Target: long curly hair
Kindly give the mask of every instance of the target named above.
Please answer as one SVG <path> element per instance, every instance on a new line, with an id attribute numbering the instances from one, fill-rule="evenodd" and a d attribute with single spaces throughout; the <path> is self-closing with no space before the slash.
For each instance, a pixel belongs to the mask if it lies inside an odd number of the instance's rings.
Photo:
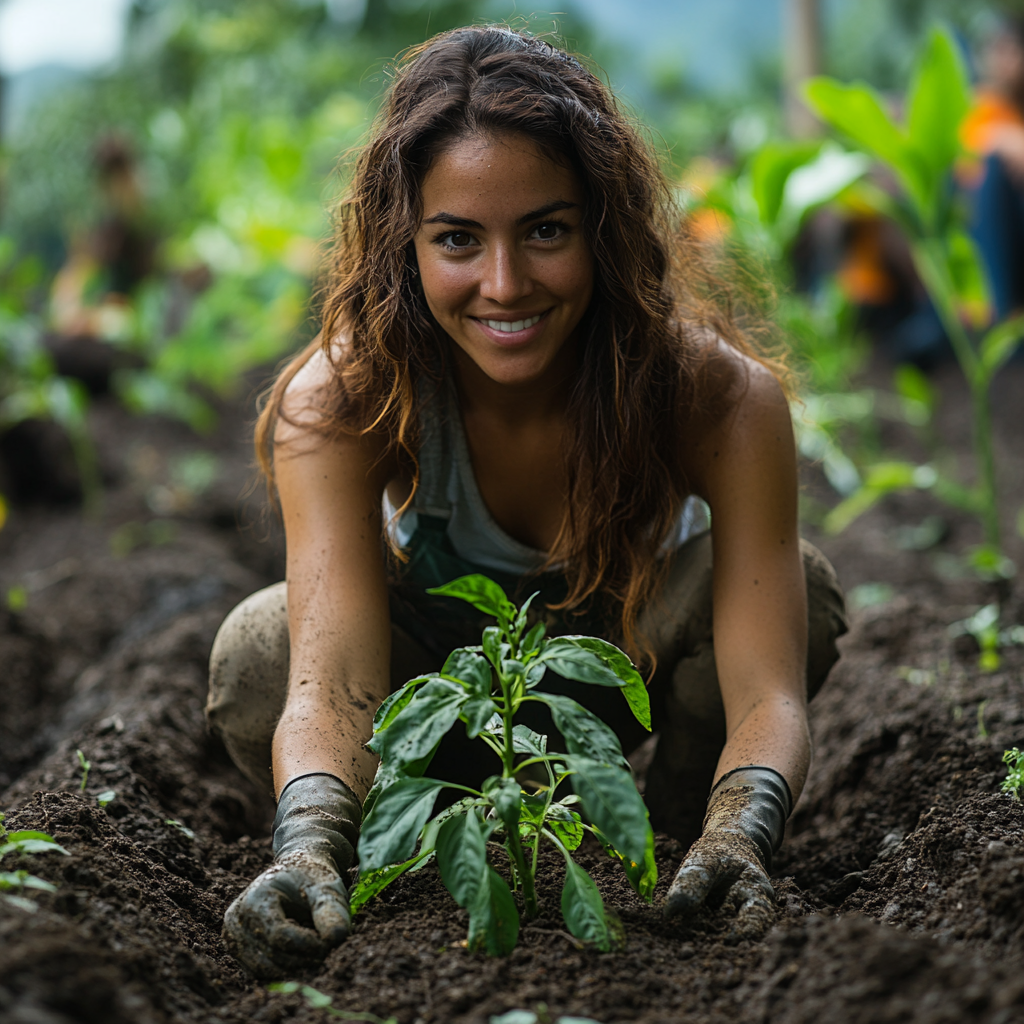
<path id="1" fill-rule="evenodd" d="M 256 423 L 258 462 L 271 483 L 273 433 L 285 390 L 301 366 L 320 348 L 334 365 L 333 382 L 320 407 L 320 431 L 327 437 L 375 430 L 410 468 L 415 493 L 420 405 L 431 390 L 423 382 L 442 382 L 450 371 L 449 341 L 429 311 L 418 286 L 412 240 L 421 219 L 421 183 L 434 158 L 449 144 L 472 135 L 520 134 L 577 175 L 584 192 L 583 232 L 594 256 L 594 297 L 581 323 L 580 361 L 568 402 L 564 455 L 568 494 L 563 521 L 547 562 L 567 575 L 568 595 L 560 608 L 577 609 L 599 595 L 616 609 L 617 631 L 630 653 L 647 650 L 636 629 L 639 612 L 657 591 L 666 560 L 660 557 L 690 490 L 682 472 L 683 424 L 697 404 L 713 402 L 712 390 L 703 386 L 713 339 L 720 338 L 783 374 L 781 367 L 756 354 L 752 343 L 765 321 L 743 315 L 722 262 L 689 232 L 651 145 L 620 108 L 607 87 L 576 58 L 539 38 L 501 26 L 477 26 L 445 32 L 404 53 L 365 146 L 360 149 L 346 197 L 340 204 L 322 301 L 322 335 L 283 368 Z"/>

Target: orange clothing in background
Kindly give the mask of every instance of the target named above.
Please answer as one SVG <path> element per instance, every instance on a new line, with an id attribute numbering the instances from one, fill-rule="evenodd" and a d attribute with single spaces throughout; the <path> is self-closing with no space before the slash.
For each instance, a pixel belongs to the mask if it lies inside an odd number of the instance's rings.
<path id="1" fill-rule="evenodd" d="M 991 152 L 996 134 L 1000 129 L 1010 126 L 1024 127 L 1024 114 L 1009 100 L 1000 94 L 985 88 L 981 88 L 976 92 L 975 102 L 962 124 L 960 130 L 961 141 L 969 155 L 957 163 L 957 178 L 961 185 L 970 188 L 979 184 L 984 171 L 982 158 Z"/>

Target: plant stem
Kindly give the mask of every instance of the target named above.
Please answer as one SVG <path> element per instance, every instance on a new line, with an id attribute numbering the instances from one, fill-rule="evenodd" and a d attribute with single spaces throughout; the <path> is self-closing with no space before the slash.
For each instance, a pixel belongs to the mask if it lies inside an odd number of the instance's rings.
<path id="1" fill-rule="evenodd" d="M 998 512 L 996 476 L 988 379 L 979 373 L 971 388 L 974 419 L 974 437 L 979 477 L 979 486 L 982 503 L 981 513 L 985 542 L 997 551 L 1000 547 L 1000 529 Z"/>
<path id="2" fill-rule="evenodd" d="M 938 239 L 926 239 L 914 248 L 915 263 L 934 303 L 970 389 L 973 415 L 973 439 L 979 479 L 978 488 L 981 501 L 980 515 L 986 544 L 998 551 L 1000 547 L 1000 533 L 989 392 L 990 377 L 981 364 L 956 309 L 956 289 L 944 254 L 943 243 Z"/>
<path id="3" fill-rule="evenodd" d="M 538 907 L 534 883 L 534 873 L 529 870 L 526 863 L 517 826 L 507 826 L 507 848 L 515 869 L 522 882 L 525 914 L 528 920 L 538 915 Z M 505 699 L 502 714 L 504 731 L 503 778 L 515 778 L 515 756 L 513 730 L 514 707 L 511 690 L 515 680 L 507 680 L 503 674 L 498 675 Z"/>

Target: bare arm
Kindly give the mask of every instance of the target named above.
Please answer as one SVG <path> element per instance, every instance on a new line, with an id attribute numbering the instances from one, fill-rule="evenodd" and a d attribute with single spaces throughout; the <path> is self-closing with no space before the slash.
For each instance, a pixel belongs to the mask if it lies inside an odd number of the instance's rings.
<path id="1" fill-rule="evenodd" d="M 287 700 L 273 740 L 273 772 L 277 794 L 296 775 L 323 771 L 340 777 L 362 800 L 371 784 L 377 760 L 363 745 L 371 735 L 373 714 L 389 690 L 390 628 L 384 563 L 381 547 L 381 498 L 390 470 L 380 459 L 380 442 L 371 436 L 346 438 L 329 443 L 281 420 L 275 435 L 275 470 L 286 530 L 288 602 L 291 656 Z M 317 354 L 296 377 L 286 394 L 285 409 L 300 422 L 327 368 L 324 356 Z"/>
<path id="2" fill-rule="evenodd" d="M 714 648 L 726 716 L 727 740 L 716 769 L 716 780 L 733 768 L 753 764 L 774 768 L 785 777 L 796 800 L 806 779 L 811 753 L 806 707 L 807 604 L 797 522 L 797 464 L 789 408 L 780 386 L 768 371 L 748 360 L 734 387 L 738 397 L 731 412 L 707 433 L 698 450 L 700 486 L 711 507 L 714 560 Z"/>

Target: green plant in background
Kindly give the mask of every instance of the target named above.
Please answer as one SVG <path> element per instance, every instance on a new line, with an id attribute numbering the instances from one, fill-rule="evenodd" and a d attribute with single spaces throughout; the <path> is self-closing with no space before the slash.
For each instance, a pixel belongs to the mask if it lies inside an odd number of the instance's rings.
<path id="1" fill-rule="evenodd" d="M 5 815 L 0 814 L 0 860 L 9 854 L 22 856 L 53 852 L 69 855 L 67 851 L 53 840 L 49 834 L 32 830 L 8 832 L 3 823 Z M 10 894 L 30 890 L 45 892 L 56 892 L 54 884 L 29 873 L 25 868 L 14 871 L 0 871 L 0 898 L 9 903 L 32 913 L 37 909 L 33 901 L 22 896 Z"/>
<path id="2" fill-rule="evenodd" d="M 470 575 L 428 592 L 462 599 L 498 621 L 484 630 L 481 646 L 455 650 L 439 673 L 412 679 L 377 709 L 370 747 L 382 760 L 366 802 L 358 850 L 361 876 L 351 895 L 353 911 L 399 876 L 435 855 L 443 883 L 469 915 L 468 948 L 502 956 L 515 948 L 520 920 L 509 885 L 488 862 L 488 842 L 499 836 L 510 861 L 513 886 L 521 889 L 526 918 L 538 915 L 535 879 L 541 840 L 553 845 L 564 858 L 566 874 L 560 907 L 571 934 L 603 951 L 620 947 L 625 939 L 618 918 L 604 906 L 594 881 L 571 857 L 589 830 L 623 866 L 631 885 L 644 899 L 651 900 L 657 876 L 652 829 L 616 735 L 605 723 L 571 698 L 538 690 L 547 670 L 583 683 L 620 688 L 635 717 L 650 730 L 650 710 L 645 684 L 625 654 L 602 639 L 575 636 L 546 639 L 543 622 L 528 628 L 528 610 L 533 596 L 518 610 L 495 583 L 480 575 Z M 479 790 L 424 776 L 443 736 L 463 721 L 468 736 L 486 744 L 498 758 L 502 772 L 487 779 Z M 528 702 L 546 705 L 569 750 L 565 753 L 548 752 L 546 738 L 514 720 Z M 438 793 L 447 786 L 467 795 L 429 821 Z M 542 777 L 528 793 L 518 781 L 529 771 Z M 575 791 L 559 797 L 559 789 L 570 779 Z M 588 822 L 572 808 L 578 803 Z"/>
<path id="3" fill-rule="evenodd" d="M 997 671 L 1001 662 L 999 651 L 1004 648 L 1016 645 L 1024 645 L 1024 626 L 1017 624 L 1001 630 L 999 625 L 1000 613 L 999 605 L 994 603 L 982 607 L 975 614 L 964 620 L 952 624 L 948 629 L 949 635 L 953 638 L 966 635 L 973 637 L 977 643 L 980 651 L 978 665 L 983 672 Z"/>
<path id="4" fill-rule="evenodd" d="M 1016 801 L 1020 802 L 1020 791 L 1024 781 L 1024 752 L 1016 747 L 1004 752 L 1002 759 L 1007 768 L 1007 775 L 1001 784 L 1001 791 L 1008 794 Z"/>
<path id="5" fill-rule="evenodd" d="M 82 773 L 80 782 L 79 791 L 84 794 L 86 788 L 89 774 L 91 767 L 91 762 L 87 760 L 81 749 L 77 749 L 76 753 L 80 769 Z"/>
<path id="6" fill-rule="evenodd" d="M 267 985 L 268 991 L 284 994 L 293 994 L 297 992 L 303 996 L 306 1006 L 312 1009 L 321 1009 L 326 1011 L 328 1015 L 338 1019 L 369 1024 L 398 1024 L 396 1017 L 390 1017 L 385 1019 L 371 1013 L 363 1012 L 352 1012 L 337 1010 L 332 1006 L 333 998 L 308 985 L 303 985 L 297 982 L 278 982 Z"/>
<path id="7" fill-rule="evenodd" d="M 1013 353 L 1024 333 L 1024 317 L 1015 317 L 985 330 L 980 330 L 989 305 L 987 286 L 978 254 L 964 227 L 964 218 L 951 186 L 950 173 L 960 152 L 959 127 L 970 106 L 969 81 L 956 41 L 949 32 L 936 28 L 921 51 L 905 101 L 906 124 L 898 124 L 888 115 L 882 98 L 865 84 L 844 84 L 827 77 L 810 81 L 805 94 L 814 111 L 827 123 L 893 172 L 901 189 L 897 198 L 865 181 L 857 185 L 860 198 L 901 226 L 910 244 L 916 268 L 941 319 L 971 391 L 978 483 L 968 489 L 946 480 L 932 467 L 886 465 L 864 482 L 864 492 L 852 495 L 846 508 L 836 513 L 832 528 L 839 528 L 884 494 L 914 487 L 933 490 L 938 497 L 975 512 L 981 522 L 985 542 L 973 559 L 981 572 L 1001 576 L 1013 571 L 1002 555 L 989 393 L 991 381 Z"/>

